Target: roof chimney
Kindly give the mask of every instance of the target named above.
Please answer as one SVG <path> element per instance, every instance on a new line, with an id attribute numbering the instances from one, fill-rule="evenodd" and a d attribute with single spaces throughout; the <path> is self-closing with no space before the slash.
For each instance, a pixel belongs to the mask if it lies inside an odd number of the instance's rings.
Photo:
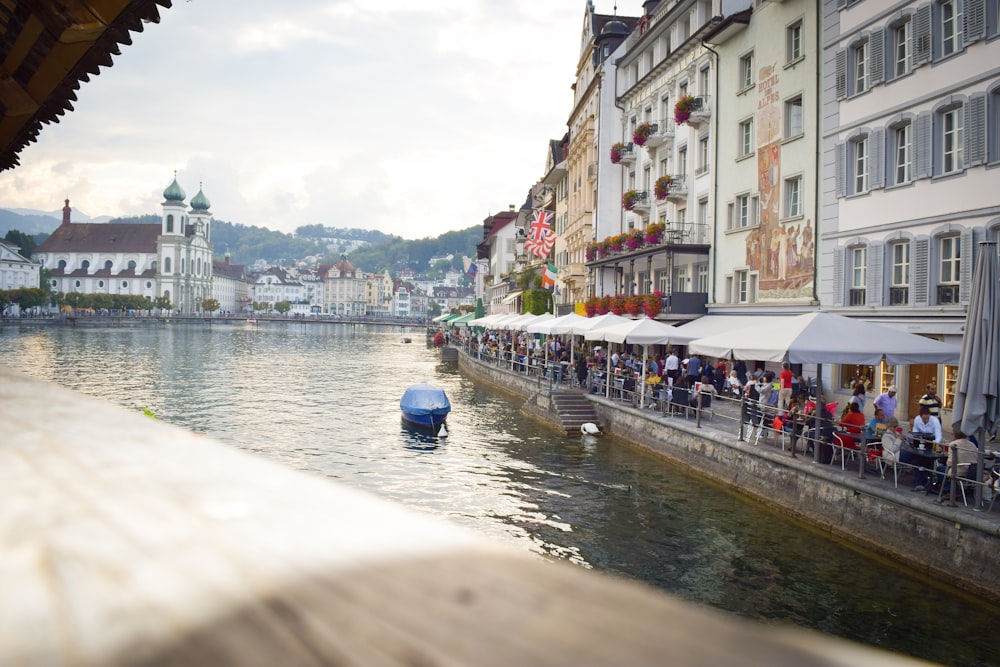
<path id="1" fill-rule="evenodd" d="M 509 211 L 514 211 L 515 209 L 515 205 L 513 204 L 509 204 Z M 68 203 L 68 200 L 67 201 Z"/>
<path id="2" fill-rule="evenodd" d="M 70 226 L 70 219 L 71 209 L 69 205 L 69 201 L 68 197 L 65 201 L 65 205 L 63 209 L 63 217 L 61 225 L 64 226 Z"/>

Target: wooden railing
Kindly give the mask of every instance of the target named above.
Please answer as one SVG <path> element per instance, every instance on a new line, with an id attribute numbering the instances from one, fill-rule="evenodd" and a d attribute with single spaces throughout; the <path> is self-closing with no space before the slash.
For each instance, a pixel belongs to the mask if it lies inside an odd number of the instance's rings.
<path id="1" fill-rule="evenodd" d="M 812 633 L 755 624 L 682 602 L 639 584 L 619 580 L 560 562 L 550 563 L 316 476 L 298 472 L 144 416 L 0 368 L 0 476 L 4 498 L 0 510 L 0 665 L 213 665 L 703 665 L 908 665 L 910 660 Z"/>

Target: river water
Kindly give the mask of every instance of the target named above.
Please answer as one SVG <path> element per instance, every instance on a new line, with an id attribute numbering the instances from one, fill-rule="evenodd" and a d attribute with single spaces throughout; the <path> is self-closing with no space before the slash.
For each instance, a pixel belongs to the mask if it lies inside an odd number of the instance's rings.
<path id="1" fill-rule="evenodd" d="M 89 329 L 11 326 L 0 328 L 0 362 L 32 375 L 135 410 L 150 409 L 163 420 L 207 435 L 297 469 L 309 471 L 453 522 L 534 553 L 641 580 L 683 598 L 759 620 L 793 624 L 949 665 L 996 665 L 993 653 L 1000 611 L 780 517 L 724 489 L 688 476 L 671 464 L 612 438 L 564 438 L 518 413 L 516 400 L 469 380 L 427 347 L 422 330 L 318 323 L 198 324 Z M 397 403 L 406 386 L 426 380 L 445 389 L 453 405 L 445 441 L 409 430 L 401 422 Z"/>

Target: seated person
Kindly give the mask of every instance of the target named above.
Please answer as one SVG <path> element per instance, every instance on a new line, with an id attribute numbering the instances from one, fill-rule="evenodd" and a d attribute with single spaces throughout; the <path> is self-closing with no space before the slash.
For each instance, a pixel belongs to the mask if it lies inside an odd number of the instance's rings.
<path id="1" fill-rule="evenodd" d="M 719 396 L 716 388 L 707 376 L 703 376 L 700 384 L 700 388 L 698 392 L 693 392 L 690 398 L 690 407 L 698 408 L 698 400 L 700 395 L 702 408 L 707 408 L 711 406 L 712 396 Z"/>
<path id="2" fill-rule="evenodd" d="M 797 439 L 801 435 L 803 428 L 805 416 L 800 407 L 798 399 L 794 398 L 790 400 L 787 410 L 781 415 L 782 428 L 791 438 L 793 448 Z"/>
<path id="3" fill-rule="evenodd" d="M 729 393 L 736 397 L 741 397 L 743 390 L 743 386 L 739 379 L 738 374 L 736 370 L 731 370 L 727 382 L 727 386 Z"/>
<path id="4" fill-rule="evenodd" d="M 923 440 L 937 444 L 941 444 L 942 434 L 940 422 L 936 417 L 931 416 L 930 409 L 927 405 L 920 405 L 918 416 L 914 420 L 913 427 L 910 434 L 911 439 L 916 441 Z M 925 467 L 933 460 L 904 448 L 900 452 L 900 462 L 914 467 L 914 482 L 913 491 L 918 492 L 926 490 L 929 477 Z"/>
<path id="5" fill-rule="evenodd" d="M 950 485 L 945 482 L 953 476 L 953 465 L 957 465 L 957 477 L 972 480 L 979 479 L 978 473 L 978 463 L 979 451 L 977 446 L 961 432 L 957 430 L 954 433 L 954 440 L 949 444 L 947 461 L 943 464 L 939 463 L 936 468 L 938 483 L 946 483 L 941 492 L 946 493 L 950 492 Z"/>
<path id="6" fill-rule="evenodd" d="M 881 448 L 880 457 L 887 463 L 894 463 L 900 460 L 900 453 L 903 442 L 904 441 L 899 427 L 898 420 L 894 417 L 890 417 L 886 419 L 886 428 L 883 432 L 881 440 Z"/>
<path id="7" fill-rule="evenodd" d="M 847 412 L 841 420 L 839 424 L 843 431 L 835 435 L 841 446 L 848 449 L 859 449 L 858 439 L 853 436 L 860 435 L 865 425 L 864 416 L 861 412 L 860 407 L 857 403 L 853 402 L 848 404 Z"/>
<path id="8" fill-rule="evenodd" d="M 887 421 L 885 413 L 881 408 L 876 408 L 872 419 L 868 424 L 866 428 L 867 434 L 877 440 L 881 440 L 882 436 L 887 428 Z"/>

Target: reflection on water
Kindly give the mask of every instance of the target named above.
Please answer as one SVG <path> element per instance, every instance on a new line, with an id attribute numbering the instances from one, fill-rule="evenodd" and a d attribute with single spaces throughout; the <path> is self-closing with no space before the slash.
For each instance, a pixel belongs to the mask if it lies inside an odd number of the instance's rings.
<path id="1" fill-rule="evenodd" d="M 147 407 L 163 419 L 293 467 L 323 475 L 536 553 L 642 580 L 689 600 L 763 620 L 791 623 L 953 665 L 992 665 L 992 637 L 1000 619 L 997 611 L 774 515 L 718 487 L 687 476 L 678 468 L 609 437 L 561 438 L 517 412 L 517 400 L 472 383 L 423 344 L 423 332 L 412 332 L 413 344 L 402 344 L 399 330 L 301 323 L 250 328 L 218 324 L 99 330 L 0 328 L 0 363 L 135 410 Z M 397 402 L 406 386 L 426 380 L 445 389 L 452 404 L 447 439 L 412 429 L 401 420 Z M 962 619 L 947 627 L 941 619 Z"/>

